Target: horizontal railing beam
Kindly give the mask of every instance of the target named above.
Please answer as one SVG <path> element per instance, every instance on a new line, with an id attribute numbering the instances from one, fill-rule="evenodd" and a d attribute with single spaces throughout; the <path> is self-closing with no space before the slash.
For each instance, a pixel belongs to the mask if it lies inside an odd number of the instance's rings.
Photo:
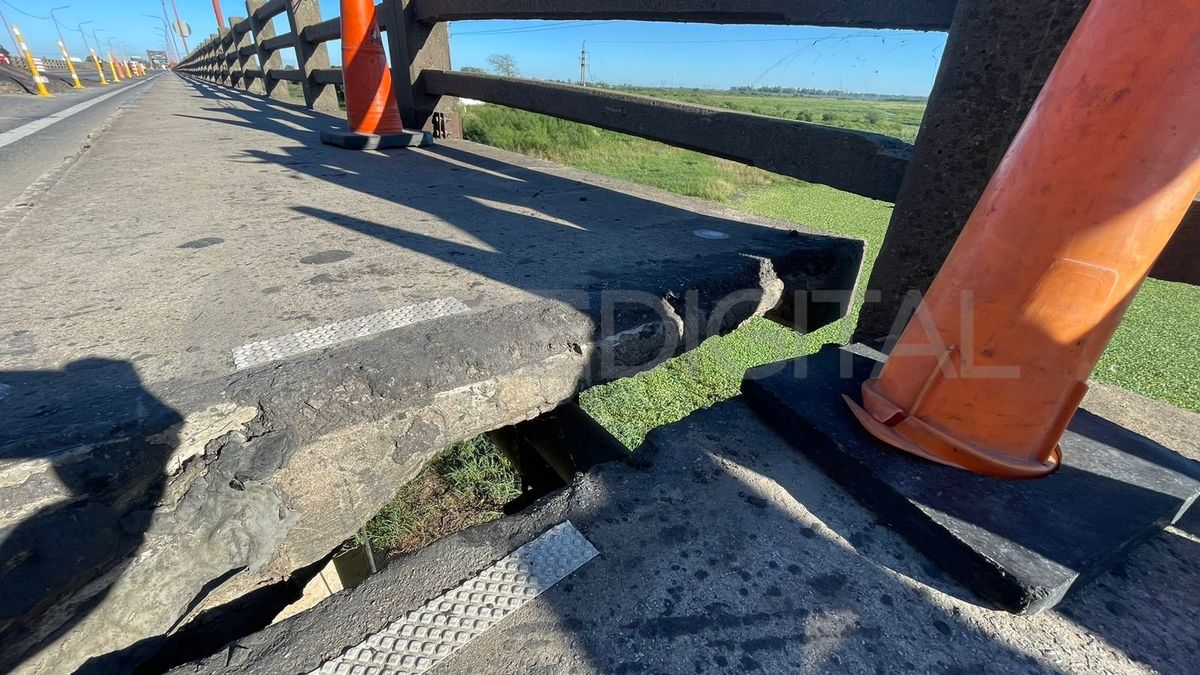
<path id="1" fill-rule="evenodd" d="M 957 0 L 412 0 L 413 15 L 423 23 L 484 19 L 547 19 L 628 20 L 733 24 L 773 24 L 929 30 L 945 30 L 949 28 Z"/>
<path id="2" fill-rule="evenodd" d="M 309 43 L 317 44 L 341 38 L 341 21 L 340 17 L 335 17 L 307 27 L 302 31 L 302 38 Z"/>
<path id="3" fill-rule="evenodd" d="M 253 12 L 253 18 L 258 21 L 264 22 L 269 20 L 286 10 L 286 0 L 270 0 Z"/>
<path id="4" fill-rule="evenodd" d="M 259 45 L 261 50 L 265 52 L 272 52 L 286 48 L 293 47 L 295 37 L 291 32 L 282 34 L 263 40 Z"/>
<path id="5" fill-rule="evenodd" d="M 268 76 L 273 79 L 285 81 L 300 82 L 304 82 L 304 75 L 299 69 L 269 69 Z"/>
<path id="6" fill-rule="evenodd" d="M 335 17 L 307 27 L 302 33 L 303 40 L 311 43 L 317 44 L 341 38 L 341 17 Z M 377 23 L 381 31 L 387 31 L 388 27 L 386 19 L 388 13 L 381 11 L 377 11 Z"/>
<path id="7" fill-rule="evenodd" d="M 1187 213 L 1169 244 L 1155 264 L 1150 273 L 1152 278 L 1200 286 L 1200 265 L 1197 261 L 1197 257 L 1200 253 L 1200 195 Z"/>
<path id="8" fill-rule="evenodd" d="M 314 82 L 318 84 L 329 84 L 340 85 L 344 83 L 344 77 L 341 69 L 329 68 L 327 69 L 318 69 L 313 71 L 311 75 Z"/>
<path id="9" fill-rule="evenodd" d="M 423 71 L 420 82 L 430 94 L 476 99 L 604 128 L 740 162 L 776 173 L 885 201 L 894 201 L 911 157 L 912 145 L 883 135 L 717 109 L 605 90 L 511 78 L 433 70 Z"/>

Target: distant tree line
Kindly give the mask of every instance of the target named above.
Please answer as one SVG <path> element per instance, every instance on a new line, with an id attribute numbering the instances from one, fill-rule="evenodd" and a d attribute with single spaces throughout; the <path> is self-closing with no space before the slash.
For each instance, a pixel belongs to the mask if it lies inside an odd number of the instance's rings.
<path id="1" fill-rule="evenodd" d="M 765 95 L 792 96 L 802 96 L 826 98 L 847 98 L 859 100 L 901 101 L 908 102 L 927 102 L 927 97 L 919 96 L 851 92 L 840 90 L 772 86 L 773 87 L 756 86 L 735 86 L 729 88 L 729 92 Z"/>

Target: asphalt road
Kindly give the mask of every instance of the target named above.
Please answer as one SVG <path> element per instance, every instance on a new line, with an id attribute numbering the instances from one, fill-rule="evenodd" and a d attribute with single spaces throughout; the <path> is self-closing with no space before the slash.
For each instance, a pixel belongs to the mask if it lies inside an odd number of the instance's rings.
<path id="1" fill-rule="evenodd" d="M 85 80 L 86 89 L 59 94 L 50 99 L 27 95 L 0 95 L 0 209 L 9 204 L 44 173 L 80 151 L 91 133 L 100 127 L 121 106 L 127 103 L 151 86 L 147 82 L 162 74 L 157 74 L 148 78 L 102 87 Z M 60 115 L 58 120 L 39 129 L 39 123 L 44 124 L 54 115 Z M 71 109 L 101 98 L 92 106 L 75 110 Z"/>

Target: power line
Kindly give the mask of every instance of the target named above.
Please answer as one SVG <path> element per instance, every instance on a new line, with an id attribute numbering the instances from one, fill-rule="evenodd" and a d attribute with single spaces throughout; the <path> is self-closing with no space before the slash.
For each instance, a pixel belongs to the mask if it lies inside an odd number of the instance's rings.
<path id="1" fill-rule="evenodd" d="M 38 16 L 25 11 L 5 0 L 0 0 L 0 2 L 7 6 L 14 11 L 29 18 L 40 20 L 51 20 L 51 17 Z"/>

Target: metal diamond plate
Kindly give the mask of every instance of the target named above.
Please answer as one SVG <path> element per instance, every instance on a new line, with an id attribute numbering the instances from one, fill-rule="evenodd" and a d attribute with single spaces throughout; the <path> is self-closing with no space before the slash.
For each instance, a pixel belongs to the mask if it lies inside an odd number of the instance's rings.
<path id="1" fill-rule="evenodd" d="M 535 540 L 523 546 L 455 589 L 413 611 L 321 667 L 309 675 L 419 675 L 450 656 L 487 630 L 598 555 L 598 550 L 569 522 L 563 522 Z"/>
<path id="2" fill-rule="evenodd" d="M 451 297 L 392 309 L 366 316 L 329 324 L 324 326 L 241 346 L 233 350 L 233 361 L 238 370 L 282 359 L 306 352 L 324 348 L 359 338 L 451 315 L 467 312 L 469 308 L 456 298 Z"/>

